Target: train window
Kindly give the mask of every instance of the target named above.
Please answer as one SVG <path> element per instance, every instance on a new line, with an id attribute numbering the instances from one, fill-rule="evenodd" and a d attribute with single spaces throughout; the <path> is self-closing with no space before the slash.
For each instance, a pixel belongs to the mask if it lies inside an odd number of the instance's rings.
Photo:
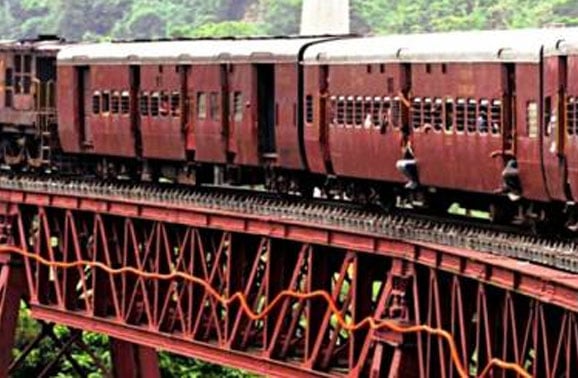
<path id="1" fill-rule="evenodd" d="M 22 71 L 22 59 L 21 55 L 15 55 L 14 58 L 14 65 L 15 73 L 21 73 Z"/>
<path id="2" fill-rule="evenodd" d="M 337 97 L 335 96 L 331 96 L 330 101 L 330 127 L 335 127 L 337 124 Z"/>
<path id="3" fill-rule="evenodd" d="M 383 99 L 380 97 L 374 97 L 373 100 L 373 105 L 371 113 L 372 121 L 374 127 L 379 128 L 381 119 L 382 117 L 381 115 L 383 111 L 383 105 L 384 107 Z"/>
<path id="4" fill-rule="evenodd" d="M 397 128 L 400 126 L 401 122 L 401 100 L 399 97 L 395 97 L 391 103 L 391 119 L 389 120 L 393 128 Z"/>
<path id="5" fill-rule="evenodd" d="M 425 127 L 427 125 L 432 126 L 432 102 L 431 98 L 426 98 L 425 100 L 424 98 L 423 109 L 423 123 Z"/>
<path id="6" fill-rule="evenodd" d="M 380 64 L 380 73 L 383 74 L 385 73 L 385 64 Z"/>
<path id="7" fill-rule="evenodd" d="M 179 117 L 180 115 L 180 93 L 178 92 L 173 92 L 171 96 L 171 115 L 174 117 Z"/>
<path id="8" fill-rule="evenodd" d="M 197 102 L 196 100 L 197 106 L 197 117 L 199 120 L 203 120 L 207 118 L 207 98 L 206 94 L 202 92 L 198 92 L 197 95 Z"/>
<path id="9" fill-rule="evenodd" d="M 31 86 L 32 82 L 31 80 L 31 76 L 27 75 L 25 77 L 24 75 L 22 79 L 23 83 L 23 93 L 27 94 L 31 93 Z"/>
<path id="10" fill-rule="evenodd" d="M 474 99 L 469 99 L 467 105 L 467 117 L 466 115 L 467 131 L 471 133 L 472 133 L 476 131 L 476 119 L 477 101 Z"/>
<path id="11" fill-rule="evenodd" d="M 162 91 L 160 95 L 160 103 L 159 112 L 161 116 L 168 116 L 170 113 L 170 98 L 169 94 L 163 91 Z"/>
<path id="12" fill-rule="evenodd" d="M 577 103 L 575 97 L 569 97 L 567 101 L 566 107 L 567 131 L 568 135 L 572 135 L 576 132 L 577 122 L 577 106 L 576 108 Z"/>
<path id="13" fill-rule="evenodd" d="M 102 113 L 109 113 L 110 111 L 110 93 L 108 92 L 103 92 L 102 95 L 102 100 L 101 109 Z"/>
<path id="14" fill-rule="evenodd" d="M 478 110 L 478 116 L 476 120 L 476 125 L 477 129 L 480 134 L 487 134 L 489 127 L 488 128 L 489 122 L 489 118 L 488 114 L 489 108 L 489 101 L 483 98 L 480 102 Z"/>
<path id="15" fill-rule="evenodd" d="M 536 138 L 538 135 L 538 107 L 536 101 L 531 101 L 527 103 L 526 119 L 528 130 L 528 136 L 531 138 Z"/>
<path id="16" fill-rule="evenodd" d="M 441 70 L 442 74 L 446 74 L 447 72 L 447 64 L 443 63 L 441 65 Z"/>
<path id="17" fill-rule="evenodd" d="M 491 132 L 495 135 L 500 134 L 501 130 L 502 118 L 502 102 L 499 100 L 493 100 L 491 106 L 490 110 Z"/>
<path id="18" fill-rule="evenodd" d="M 7 68 L 5 71 L 5 83 L 6 87 L 11 87 L 13 84 L 13 72 L 12 68 Z"/>
<path id="19" fill-rule="evenodd" d="M 120 110 L 120 96 L 118 92 L 113 92 L 112 96 L 111 109 L 111 113 L 114 114 L 118 114 Z"/>
<path id="20" fill-rule="evenodd" d="M 219 94 L 216 92 L 211 92 L 210 95 L 210 117 L 211 119 L 216 121 L 220 120 L 220 113 Z"/>
<path id="21" fill-rule="evenodd" d="M 30 74 L 32 70 L 32 56 L 30 55 L 24 55 L 23 58 L 24 65 L 23 70 L 24 73 L 26 73 Z"/>
<path id="22" fill-rule="evenodd" d="M 369 129 L 374 124 L 373 105 L 373 101 L 372 97 L 366 97 L 364 103 L 363 121 L 363 125 L 364 127 Z M 379 104 L 376 105 L 379 106 Z"/>
<path id="23" fill-rule="evenodd" d="M 17 73 L 14 77 L 14 91 L 17 95 L 18 94 L 22 92 L 22 83 L 21 79 L 22 77 L 18 74 Z"/>
<path id="24" fill-rule="evenodd" d="M 445 129 L 446 133 L 452 133 L 453 131 L 454 117 L 454 104 L 453 99 L 446 99 L 445 104 Z"/>
<path id="25" fill-rule="evenodd" d="M 13 106 L 13 90 L 11 89 L 6 89 L 5 94 L 5 107 L 10 108 Z"/>
<path id="26" fill-rule="evenodd" d="M 345 120 L 346 104 L 345 98 L 341 95 L 338 99 L 337 104 L 337 125 L 341 127 L 345 124 Z"/>
<path id="27" fill-rule="evenodd" d="M 425 70 L 427 74 L 431 74 L 431 63 L 430 65 L 429 63 L 425 65 Z"/>
<path id="28" fill-rule="evenodd" d="M 234 120 L 237 122 L 241 121 L 243 117 L 243 104 L 242 93 L 240 92 L 234 92 L 233 100 L 233 104 Z"/>
<path id="29" fill-rule="evenodd" d="M 363 107 L 363 98 L 358 96 L 355 100 L 355 114 L 354 112 L 355 117 L 354 122 L 355 120 L 355 127 L 359 127 L 358 128 L 362 127 L 364 118 Z"/>
<path id="30" fill-rule="evenodd" d="M 121 113 L 125 115 L 129 114 L 130 104 L 130 99 L 129 92 L 127 91 L 123 91 L 121 95 Z"/>
<path id="31" fill-rule="evenodd" d="M 465 128 L 466 118 L 466 101 L 463 99 L 459 99 L 457 100 L 456 109 L 456 131 L 459 132 L 463 132 Z"/>
<path id="32" fill-rule="evenodd" d="M 435 131 L 441 131 L 443 122 L 442 119 L 443 107 L 443 103 L 442 99 L 438 98 L 437 97 L 434 101 L 432 113 L 432 124 Z"/>
<path id="33" fill-rule="evenodd" d="M 553 116 L 552 111 L 552 104 L 551 97 L 549 96 L 545 98 L 544 105 L 543 118 L 544 116 L 543 122 L 545 130 L 544 131 L 545 135 L 550 135 L 552 131 L 552 128 L 554 124 L 552 121 Z"/>
<path id="34" fill-rule="evenodd" d="M 151 94 L 150 101 L 150 115 L 156 118 L 159 114 L 160 106 L 160 93 L 158 92 L 154 92 Z"/>
<path id="35" fill-rule="evenodd" d="M 313 96 L 311 95 L 307 95 L 306 98 L 306 122 L 309 123 L 313 123 L 314 116 L 313 113 Z"/>
<path id="36" fill-rule="evenodd" d="M 149 95 L 147 92 L 143 92 L 140 97 L 139 104 L 140 112 L 141 116 L 149 116 Z"/>
<path id="37" fill-rule="evenodd" d="M 97 91 L 93 93 L 92 100 L 92 108 L 93 114 L 99 114 L 101 111 L 101 96 L 100 92 Z"/>
<path id="38" fill-rule="evenodd" d="M 345 127 L 352 127 L 353 123 L 354 109 L 354 102 L 353 97 L 348 97 L 346 101 L 345 117 L 345 121 L 344 123 Z"/>
<path id="39" fill-rule="evenodd" d="M 421 127 L 422 106 L 422 102 L 421 98 L 414 98 L 411 107 L 411 124 L 413 128 L 417 130 Z"/>

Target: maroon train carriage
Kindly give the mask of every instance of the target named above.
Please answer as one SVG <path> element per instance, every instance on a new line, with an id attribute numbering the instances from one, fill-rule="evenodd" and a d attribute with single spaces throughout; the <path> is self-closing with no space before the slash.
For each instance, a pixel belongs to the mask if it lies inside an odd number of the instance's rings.
<path id="1" fill-rule="evenodd" d="M 358 187 L 348 194 L 368 196 L 368 188 L 385 191 L 377 181 L 399 183 L 409 180 L 395 168 L 409 145 L 415 158 L 419 183 L 425 192 L 446 191 L 430 197 L 430 205 L 446 207 L 453 201 L 461 202 L 469 207 L 485 207 L 496 201 L 495 190 L 502 188 L 511 195 L 522 195 L 527 201 L 518 201 L 530 215 L 534 215 L 539 206 L 544 211 L 554 202 L 561 205 L 572 200 L 567 190 L 578 182 L 574 175 L 577 159 L 566 155 L 578 155 L 568 137 L 575 130 L 565 123 L 567 119 L 576 125 L 576 84 L 570 81 L 578 72 L 578 64 L 567 46 L 578 34 L 576 28 L 508 31 L 462 32 L 336 40 L 312 46 L 305 53 L 306 150 L 310 168 L 316 173 L 338 176 L 343 188 Z M 510 167 L 520 184 L 512 185 L 507 173 Z M 527 205 L 538 200 L 543 206 Z M 481 202 L 482 195 L 493 195 Z M 404 129 L 411 135 L 403 137 Z"/>
<path id="2" fill-rule="evenodd" d="M 279 166 L 293 170 L 305 169 L 299 145 L 299 114 L 300 52 L 308 45 L 322 39 L 283 38 L 279 39 L 215 40 L 89 44 L 70 47 L 60 53 L 58 60 L 59 82 L 59 134 L 64 152 L 93 157 L 102 176 L 140 173 L 143 177 L 160 176 L 191 182 L 200 173 L 199 181 L 212 181 L 213 167 L 223 168 L 232 167 L 238 181 L 262 181 L 262 165 Z"/>
<path id="3" fill-rule="evenodd" d="M 56 76 L 56 54 L 63 45 L 62 41 L 52 36 L 42 36 L 35 40 L 5 41 L 0 41 L 0 80 L 3 84 L 0 94 L 0 150 L 1 162 L 5 168 L 37 167 L 49 164 L 54 141 L 56 120 L 55 98 Z"/>

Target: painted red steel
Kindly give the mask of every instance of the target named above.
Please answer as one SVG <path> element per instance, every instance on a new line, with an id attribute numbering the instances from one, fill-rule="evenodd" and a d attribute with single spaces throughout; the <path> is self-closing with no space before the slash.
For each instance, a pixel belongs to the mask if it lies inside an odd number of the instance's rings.
<path id="1" fill-rule="evenodd" d="M 283 290 L 306 293 L 321 289 L 328 293 L 347 322 L 355 324 L 365 318 L 386 319 L 401 326 L 423 324 L 452 332 L 463 365 L 473 374 L 480 374 L 493 357 L 522 365 L 537 377 L 565 376 L 578 369 L 578 277 L 505 258 L 459 249 L 395 240 L 328 227 L 229 212 L 127 201 L 119 198 L 91 198 L 0 190 L 0 198 L 13 221 L 14 244 L 52 262 L 97 261 L 111 268 L 132 267 L 142 271 L 161 274 L 179 271 L 207 281 L 224 298 L 241 291 L 254 312 L 259 312 Z M 427 333 L 403 335 L 392 331 L 361 328 L 351 333 L 345 332 L 322 298 L 307 301 L 287 297 L 262 320 L 252 320 L 234 303 L 223 305 L 203 287 L 178 278 L 167 281 L 147 279 L 129 272 L 113 275 L 99 268 L 50 268 L 25 258 L 25 267 L 32 312 L 36 317 L 95 332 L 101 332 L 124 340 L 274 376 L 325 375 L 374 376 L 458 376 L 446 342 Z M 493 374 L 503 374 L 495 367 Z"/>

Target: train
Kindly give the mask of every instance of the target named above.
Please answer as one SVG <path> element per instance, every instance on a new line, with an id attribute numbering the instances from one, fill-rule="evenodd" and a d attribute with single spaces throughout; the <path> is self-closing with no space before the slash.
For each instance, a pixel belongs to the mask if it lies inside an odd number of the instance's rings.
<path id="1" fill-rule="evenodd" d="M 274 192 L 304 196 L 320 195 L 363 203 L 378 203 L 387 209 L 402 203 L 443 214 L 455 202 L 466 208 L 485 210 L 493 222 L 545 223 L 576 232 L 578 224 L 578 28 L 562 28 L 453 32 L 379 36 L 300 36 L 80 43 L 69 43 L 51 36 L 28 41 L 0 41 L 0 79 L 4 90 L 0 92 L 0 158 L 3 169 L 36 173 L 89 176 L 104 180 L 162 181 L 184 185 L 260 185 Z"/>

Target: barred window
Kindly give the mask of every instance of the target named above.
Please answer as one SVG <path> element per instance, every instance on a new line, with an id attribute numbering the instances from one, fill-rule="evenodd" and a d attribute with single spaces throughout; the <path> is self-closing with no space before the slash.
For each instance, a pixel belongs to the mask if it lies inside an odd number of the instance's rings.
<path id="1" fill-rule="evenodd" d="M 578 132 L 577 127 L 578 116 L 577 111 L 577 102 L 575 97 L 568 97 L 566 107 L 567 131 L 568 135 L 573 135 Z"/>
<path id="2" fill-rule="evenodd" d="M 92 108 L 93 114 L 100 114 L 101 110 L 101 97 L 100 92 L 96 91 L 97 92 L 94 92 L 92 99 Z"/>
<path id="3" fill-rule="evenodd" d="M 446 133 L 451 133 L 453 132 L 454 124 L 454 104 L 453 99 L 446 99 L 445 104 L 445 129 Z"/>
<path id="4" fill-rule="evenodd" d="M 458 132 L 462 132 L 465 130 L 466 118 L 466 101 L 463 99 L 459 99 L 457 100 L 456 109 L 456 131 Z"/>
<path id="5" fill-rule="evenodd" d="M 381 97 L 374 97 L 373 102 L 372 113 L 372 122 L 374 126 L 374 127 L 379 128 L 382 117 L 383 111 L 383 107 L 386 105 Z"/>
<path id="6" fill-rule="evenodd" d="M 355 101 L 355 126 L 358 127 L 362 127 L 363 121 L 363 98 L 361 97 L 357 97 Z"/>
<path id="7" fill-rule="evenodd" d="M 149 114 L 149 96 L 148 92 L 142 92 L 139 100 L 139 104 L 140 112 L 141 116 L 148 116 Z"/>
<path id="8" fill-rule="evenodd" d="M 422 102 L 421 98 L 414 98 L 412 103 L 411 110 L 411 124 L 414 129 L 418 129 L 421 127 L 422 107 Z"/>
<path id="9" fill-rule="evenodd" d="M 435 98 L 434 101 L 432 112 L 432 124 L 435 131 L 441 131 L 443 127 L 442 125 L 443 123 L 442 117 L 443 113 L 443 103 L 442 99 L 438 98 Z"/>
<path id="10" fill-rule="evenodd" d="M 130 104 L 130 99 L 129 92 L 127 91 L 123 91 L 121 97 L 121 113 L 125 115 L 129 114 Z"/>
<path id="11" fill-rule="evenodd" d="M 117 92 L 113 92 L 112 96 L 111 113 L 114 114 L 118 114 L 120 110 L 120 94 Z"/>
<path id="12" fill-rule="evenodd" d="M 101 111 L 104 113 L 109 113 L 110 111 L 111 97 L 110 92 L 106 91 L 102 93 L 102 102 Z"/>
<path id="13" fill-rule="evenodd" d="M 363 121 L 363 125 L 365 128 L 369 128 L 376 123 L 374 121 L 373 108 L 374 104 L 373 103 L 373 99 L 370 97 L 366 97 L 365 100 L 364 104 Z"/>
<path id="14" fill-rule="evenodd" d="M 346 102 L 345 121 L 345 126 L 347 127 L 351 127 L 353 126 L 354 116 L 354 100 L 352 96 L 348 97 Z"/>
<path id="15" fill-rule="evenodd" d="M 491 106 L 490 112 L 491 130 L 492 134 L 496 135 L 501 133 L 502 125 L 502 101 L 498 100 L 493 100 Z"/>
<path id="16" fill-rule="evenodd" d="M 477 103 L 475 99 L 470 99 L 468 100 L 467 109 L 467 131 L 471 133 L 475 132 L 476 130 L 476 113 Z"/>
<path id="17" fill-rule="evenodd" d="M 345 123 L 346 103 L 345 99 L 342 95 L 338 98 L 337 105 L 337 125 L 341 127 L 343 127 Z"/>
<path id="18" fill-rule="evenodd" d="M 396 128 L 400 127 L 401 123 L 401 101 L 399 97 L 395 97 L 391 103 L 391 119 L 390 121 L 392 125 L 392 127 Z"/>
<path id="19" fill-rule="evenodd" d="M 155 117 L 159 116 L 160 100 L 160 93 L 158 92 L 154 92 L 151 94 L 150 101 L 150 115 L 154 117 Z"/>
<path id="20" fill-rule="evenodd" d="M 159 112 L 161 116 L 168 116 L 170 113 L 170 98 L 169 94 L 163 91 L 160 95 L 160 101 Z"/>
<path id="21" fill-rule="evenodd" d="M 428 124 L 433 127 L 432 122 L 432 107 L 432 102 L 431 98 L 426 98 L 424 99 L 423 108 L 423 125 Z"/>
<path id="22" fill-rule="evenodd" d="M 536 101 L 531 101 L 527 103 L 526 119 L 528 130 L 528 136 L 531 138 L 536 138 L 538 135 L 539 126 L 538 125 L 538 107 Z"/>
<path id="23" fill-rule="evenodd" d="M 333 127 L 337 125 L 337 97 L 335 96 L 331 96 L 330 101 L 330 127 Z"/>
<path id="24" fill-rule="evenodd" d="M 476 122 L 477 129 L 480 134 L 487 134 L 489 130 L 490 119 L 489 112 L 489 101 L 486 99 L 482 99 L 479 104 L 478 111 L 478 116 Z"/>
<path id="25" fill-rule="evenodd" d="M 199 120 L 203 120 L 207 118 L 207 102 L 206 93 L 200 92 L 198 92 L 197 95 L 197 102 L 196 100 L 197 106 L 197 117 Z"/>
<path id="26" fill-rule="evenodd" d="M 306 122 L 309 123 L 313 123 L 314 118 L 313 103 L 313 96 L 311 95 L 307 95 L 306 98 Z"/>
<path id="27" fill-rule="evenodd" d="M 243 102 L 242 93 L 237 91 L 238 92 L 234 92 L 233 97 L 233 107 L 234 119 L 237 123 L 238 122 L 242 121 L 243 115 Z"/>

